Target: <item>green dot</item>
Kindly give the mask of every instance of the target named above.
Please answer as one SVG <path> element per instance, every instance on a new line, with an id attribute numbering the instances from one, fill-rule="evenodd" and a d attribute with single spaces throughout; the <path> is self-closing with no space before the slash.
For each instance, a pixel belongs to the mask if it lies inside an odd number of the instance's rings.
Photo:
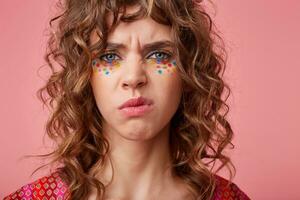
<path id="1" fill-rule="evenodd" d="M 158 73 L 161 74 L 162 74 L 162 70 L 158 70 Z"/>

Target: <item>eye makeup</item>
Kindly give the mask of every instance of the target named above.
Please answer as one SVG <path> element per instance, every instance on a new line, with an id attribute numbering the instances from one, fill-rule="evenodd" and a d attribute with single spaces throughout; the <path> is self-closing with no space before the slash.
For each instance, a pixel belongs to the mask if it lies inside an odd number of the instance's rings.
<path id="1" fill-rule="evenodd" d="M 154 68 L 155 72 L 160 75 L 167 74 L 172 74 L 175 72 L 176 68 L 176 63 L 175 59 L 171 59 L 172 57 L 173 56 L 169 53 L 165 53 L 164 51 L 153 51 L 155 52 L 151 52 L 150 56 L 147 56 L 146 61 L 147 67 Z M 92 62 L 93 71 L 98 74 L 103 75 L 109 76 L 111 74 L 116 70 L 121 67 L 122 63 L 122 60 L 118 58 L 119 59 L 114 59 L 115 57 L 119 57 L 114 53 L 105 53 L 99 57 L 95 57 Z M 161 55 L 159 56 L 157 58 L 157 55 Z M 110 58 L 107 57 L 110 56 Z M 155 55 L 154 57 L 152 56 Z"/>
<path id="2" fill-rule="evenodd" d="M 150 59 L 146 61 L 148 64 L 155 67 L 155 69 L 156 73 L 161 75 L 164 74 L 173 74 L 175 72 L 176 68 L 176 60 L 174 59 L 170 61 L 171 60 L 165 59 Z"/>
<path id="3" fill-rule="evenodd" d="M 103 56 L 104 57 L 108 55 L 115 55 L 112 53 L 106 53 L 98 58 L 94 58 L 92 62 L 93 71 L 96 73 L 99 73 L 107 76 L 111 74 L 114 70 L 118 69 L 121 65 L 120 60 L 103 60 Z"/>

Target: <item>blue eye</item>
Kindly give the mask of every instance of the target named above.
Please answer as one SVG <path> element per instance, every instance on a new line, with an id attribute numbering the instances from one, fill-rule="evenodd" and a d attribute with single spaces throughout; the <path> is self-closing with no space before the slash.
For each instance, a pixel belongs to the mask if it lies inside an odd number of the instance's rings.
<path id="1" fill-rule="evenodd" d="M 100 59 L 110 63 L 116 60 L 118 59 L 115 59 L 120 57 L 118 56 L 114 53 L 107 53 L 105 54 L 101 56 L 100 55 Z"/>
<path id="2" fill-rule="evenodd" d="M 172 56 L 168 53 L 166 53 L 162 51 L 157 51 L 151 54 L 150 55 L 148 58 L 152 58 L 152 59 L 161 60 L 165 60 L 170 58 Z M 153 58 L 153 56 L 154 54 L 155 57 Z"/>

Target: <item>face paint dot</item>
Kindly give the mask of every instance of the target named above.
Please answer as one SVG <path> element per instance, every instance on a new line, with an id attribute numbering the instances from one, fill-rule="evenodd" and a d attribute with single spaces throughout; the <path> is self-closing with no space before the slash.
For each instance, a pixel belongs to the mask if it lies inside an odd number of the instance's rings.
<path id="1" fill-rule="evenodd" d="M 170 63 L 168 63 L 168 66 L 171 67 L 173 65 Z"/>
<path id="2" fill-rule="evenodd" d="M 101 65 L 98 63 L 95 65 L 98 67 Z"/>
<path id="3" fill-rule="evenodd" d="M 172 61 L 172 64 L 176 66 L 176 61 Z"/>
<path id="4" fill-rule="evenodd" d="M 156 64 L 156 62 L 155 61 L 151 59 L 150 61 L 149 59 L 149 63 L 152 64 Z"/>
<path id="5" fill-rule="evenodd" d="M 157 64 L 156 68 L 160 68 L 159 64 L 158 66 Z"/>
<path id="6" fill-rule="evenodd" d="M 108 75 L 109 73 L 109 71 L 106 71 L 105 74 Z"/>
<path id="7" fill-rule="evenodd" d="M 162 70 L 158 70 L 158 73 L 161 74 L 162 74 Z"/>

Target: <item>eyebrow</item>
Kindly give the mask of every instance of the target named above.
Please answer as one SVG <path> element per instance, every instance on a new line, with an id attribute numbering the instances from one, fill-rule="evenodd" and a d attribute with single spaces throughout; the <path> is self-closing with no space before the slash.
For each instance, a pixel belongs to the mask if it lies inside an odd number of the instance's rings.
<path id="1" fill-rule="evenodd" d="M 154 49 L 169 48 L 173 49 L 175 47 L 174 43 L 168 40 L 159 40 L 161 41 L 157 41 L 145 44 L 142 47 L 142 54 L 144 54 L 149 51 Z M 105 48 L 103 49 L 108 50 L 124 49 L 124 50 L 128 49 L 127 46 L 121 43 L 107 42 L 107 44 Z"/>

